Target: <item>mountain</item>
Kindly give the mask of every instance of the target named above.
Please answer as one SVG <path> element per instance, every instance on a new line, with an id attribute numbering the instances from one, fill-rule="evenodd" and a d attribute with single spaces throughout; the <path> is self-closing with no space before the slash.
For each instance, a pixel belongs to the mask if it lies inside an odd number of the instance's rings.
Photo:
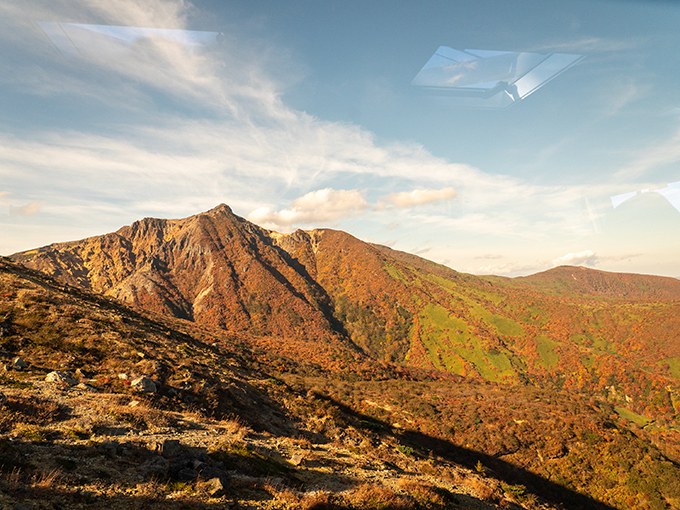
<path id="1" fill-rule="evenodd" d="M 303 232 L 281 238 L 234 215 L 225 204 L 207 212 L 182 220 L 143 219 L 113 233 L 68 243 L 60 243 L 18 254 L 12 258 L 68 284 L 99 293 L 147 310 L 233 331 L 286 339 L 287 344 L 301 344 L 300 350 L 313 350 L 326 360 L 337 359 L 340 364 L 355 363 L 360 355 L 339 331 L 331 312 L 330 298 L 316 280 L 312 264 L 308 269 L 300 263 L 313 257 L 311 238 Z M 295 258 L 277 244 L 278 240 L 295 254 Z M 290 349 L 290 345 L 282 345 L 282 350 Z"/>
<path id="2" fill-rule="evenodd" d="M 222 205 L 210 211 L 181 220 L 143 219 L 113 233 L 73 242 L 60 243 L 14 255 L 1 272 L 16 276 L 1 282 L 0 337 L 6 362 L 16 355 L 25 356 L 34 369 L 25 380 L 39 388 L 47 367 L 105 374 L 95 389 L 123 396 L 136 395 L 117 372 L 149 376 L 160 384 L 160 394 L 145 405 L 163 430 L 173 415 L 153 416 L 153 409 L 186 413 L 181 423 L 189 423 L 191 411 L 199 412 L 202 430 L 210 430 L 209 420 L 237 417 L 258 433 L 246 443 L 220 447 L 225 462 L 252 460 L 261 474 L 272 466 L 256 455 L 293 448 L 288 439 L 304 429 L 309 441 L 327 441 L 356 455 L 345 473 L 360 468 L 368 480 L 377 480 L 371 471 L 388 469 L 385 480 L 416 471 L 438 481 L 426 490 L 408 481 L 390 488 L 395 495 L 414 487 L 430 497 L 410 506 L 366 490 L 361 504 L 336 495 L 314 506 L 297 493 L 267 487 L 284 508 L 457 508 L 453 503 L 432 504 L 440 488 L 451 492 L 461 474 L 446 463 L 455 462 L 481 477 L 499 477 L 494 490 L 473 492 L 488 503 L 536 508 L 561 502 L 565 508 L 672 508 L 680 499 L 680 304 L 676 280 L 565 267 L 519 279 L 468 275 L 415 256 L 358 240 L 345 232 L 327 229 L 281 234 L 254 226 Z M 28 428 L 11 418 L 5 428 L 25 441 L 38 420 L 28 413 L 22 378 L 0 379 L 12 399 L 16 420 L 28 415 Z M 304 446 L 311 472 L 320 466 L 345 466 L 339 454 L 327 460 L 319 442 Z M 146 419 L 119 407 L 128 401 L 117 396 L 111 399 L 112 431 L 124 421 Z M 12 456 L 10 446 L 0 442 L 0 453 L 13 462 L 34 450 Z M 73 424 L 48 426 L 43 434 L 52 434 Z M 67 459 L 83 444 L 58 456 Z M 299 482 L 286 478 L 285 488 Z M 63 402 L 50 394 L 50 402 Z"/>
<path id="3" fill-rule="evenodd" d="M 143 219 L 113 233 L 78 241 L 56 244 L 11 256 L 17 261 L 66 283 L 109 296 L 143 309 L 257 337 L 263 347 L 284 357 L 307 359 L 326 369 L 354 371 L 363 366 L 368 371 L 388 363 L 507 384 L 535 384 L 605 395 L 627 410 L 652 418 L 672 419 L 680 405 L 680 281 L 668 278 L 610 273 L 581 268 L 562 267 L 525 278 L 480 277 L 461 273 L 421 258 L 364 242 L 344 232 L 327 229 L 281 234 L 263 229 L 233 214 L 225 204 L 210 211 L 180 220 Z"/>

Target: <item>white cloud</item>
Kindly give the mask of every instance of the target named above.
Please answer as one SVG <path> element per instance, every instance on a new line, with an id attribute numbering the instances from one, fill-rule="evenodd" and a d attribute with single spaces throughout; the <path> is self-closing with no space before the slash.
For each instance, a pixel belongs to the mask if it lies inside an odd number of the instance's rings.
<path id="1" fill-rule="evenodd" d="M 419 189 L 408 192 L 400 192 L 391 194 L 381 198 L 376 207 L 377 209 L 390 208 L 408 208 L 445 200 L 450 200 L 456 197 L 456 193 L 453 187 L 449 187 L 437 190 Z"/>
<path id="2" fill-rule="evenodd" d="M 278 211 L 273 211 L 267 207 L 262 207 L 253 211 L 248 215 L 248 219 L 259 225 L 269 229 L 288 231 L 294 225 L 308 225 L 323 226 L 328 223 L 332 223 L 345 218 L 362 214 L 364 210 L 370 207 L 364 198 L 362 193 L 357 190 L 333 190 L 331 187 L 311 192 L 293 201 L 291 207 Z"/>
<path id="3" fill-rule="evenodd" d="M 10 207 L 10 216 L 33 216 L 38 214 L 43 204 L 39 201 L 35 201 L 30 203 L 23 206 L 17 207 Z"/>
<path id="4" fill-rule="evenodd" d="M 577 266 L 582 265 L 595 265 L 597 262 L 597 256 L 595 252 L 591 250 L 587 250 L 579 252 L 567 254 L 552 260 L 552 264 L 555 266 L 566 265 L 573 265 Z"/>

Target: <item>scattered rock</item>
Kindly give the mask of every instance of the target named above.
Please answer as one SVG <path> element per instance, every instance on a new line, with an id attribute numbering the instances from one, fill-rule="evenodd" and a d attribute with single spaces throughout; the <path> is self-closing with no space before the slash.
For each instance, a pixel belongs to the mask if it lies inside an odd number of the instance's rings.
<path id="1" fill-rule="evenodd" d="M 81 379 L 91 379 L 93 375 L 93 373 L 88 371 L 83 371 L 83 370 L 79 368 L 75 370 L 75 376 Z"/>
<path id="2" fill-rule="evenodd" d="M 201 476 L 202 479 L 206 479 L 219 478 L 225 482 L 229 479 L 229 476 L 224 470 L 204 464 L 197 470 Z"/>
<path id="3" fill-rule="evenodd" d="M 156 383 L 150 379 L 144 376 L 142 376 L 132 381 L 131 386 L 133 388 L 146 393 L 157 393 L 157 388 Z"/>
<path id="4" fill-rule="evenodd" d="M 128 374 L 124 373 L 119 373 L 118 376 L 119 379 L 124 380 L 128 380 L 129 378 Z"/>
<path id="5" fill-rule="evenodd" d="M 304 459 L 303 455 L 298 454 L 294 454 L 291 458 L 289 462 L 294 466 L 298 466 L 303 463 Z"/>
<path id="6" fill-rule="evenodd" d="M 169 469 L 169 473 L 171 477 L 177 480 L 186 482 L 191 481 L 197 478 L 200 472 L 194 468 L 194 459 L 184 456 L 174 460 L 174 461 L 170 463 Z"/>
<path id="7" fill-rule="evenodd" d="M 0 406 L 5 406 L 8 401 L 7 397 L 4 394 L 0 393 Z"/>
<path id="8" fill-rule="evenodd" d="M 210 496 L 217 498 L 225 495 L 228 487 L 228 479 L 219 477 L 213 477 L 203 484 L 203 487 Z"/>
<path id="9" fill-rule="evenodd" d="M 198 471 L 191 468 L 183 468 L 177 472 L 176 477 L 178 481 L 188 482 L 194 480 L 198 477 Z"/>
<path id="10" fill-rule="evenodd" d="M 108 453 L 115 455 L 117 452 L 118 447 L 118 443 L 114 441 L 109 440 L 105 440 L 99 445 L 101 449 L 102 449 Z"/>
<path id="11" fill-rule="evenodd" d="M 182 446 L 179 440 L 174 440 L 166 439 L 161 443 L 157 445 L 157 449 L 163 457 L 168 458 L 176 457 L 180 454 L 182 450 Z"/>
<path id="12" fill-rule="evenodd" d="M 147 475 L 164 477 L 166 476 L 169 468 L 169 461 L 166 459 L 158 455 L 156 455 L 148 460 L 141 466 L 141 470 Z"/>
<path id="13" fill-rule="evenodd" d="M 53 371 L 48 373 L 45 379 L 46 382 L 53 382 L 61 384 L 65 384 L 71 386 L 75 385 L 79 382 L 73 377 L 67 373 L 59 371 Z"/>
<path id="14" fill-rule="evenodd" d="M 99 391 L 94 388 L 93 387 L 81 382 L 82 383 L 77 384 L 76 387 L 77 388 L 83 391 L 90 392 L 97 392 Z"/>
<path id="15" fill-rule="evenodd" d="M 27 367 L 28 367 L 28 363 L 21 357 L 18 357 L 14 359 L 12 366 L 15 370 L 21 370 Z"/>

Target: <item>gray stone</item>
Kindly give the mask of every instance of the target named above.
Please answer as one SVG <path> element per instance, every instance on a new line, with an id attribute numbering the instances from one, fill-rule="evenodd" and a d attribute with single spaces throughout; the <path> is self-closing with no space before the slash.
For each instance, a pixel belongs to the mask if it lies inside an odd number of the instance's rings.
<path id="1" fill-rule="evenodd" d="M 118 443 L 114 441 L 106 440 L 100 444 L 100 447 L 108 453 L 115 455 L 117 452 L 118 447 Z"/>
<path id="2" fill-rule="evenodd" d="M 218 498 L 225 495 L 228 487 L 228 481 L 220 477 L 216 477 L 208 480 L 203 486 L 207 493 L 212 497 Z"/>
<path id="3" fill-rule="evenodd" d="M 153 457 L 148 460 L 141 466 L 141 470 L 146 474 L 152 476 L 165 476 L 168 472 L 169 465 L 169 461 L 162 457 L 157 455 Z"/>
<path id="4" fill-rule="evenodd" d="M 194 480 L 198 477 L 198 472 L 191 468 L 187 467 L 179 470 L 176 476 L 177 480 L 187 482 Z"/>
<path id="5" fill-rule="evenodd" d="M 94 388 L 93 387 L 81 382 L 82 383 L 77 384 L 76 387 L 77 388 L 83 391 L 88 392 L 95 392 L 99 391 Z"/>
<path id="6" fill-rule="evenodd" d="M 69 374 L 64 372 L 58 371 L 54 371 L 47 374 L 45 381 L 48 382 L 53 382 L 61 384 L 65 384 L 71 386 L 78 384 L 77 380 Z"/>
<path id="7" fill-rule="evenodd" d="M 21 370 L 27 367 L 28 367 L 28 363 L 21 357 L 18 357 L 14 359 L 13 364 L 13 368 L 17 370 Z"/>
<path id="8" fill-rule="evenodd" d="M 182 452 L 182 447 L 179 440 L 174 440 L 166 439 L 159 446 L 159 452 L 163 457 L 168 458 L 176 457 Z"/>
<path id="9" fill-rule="evenodd" d="M 147 393 L 153 393 L 157 392 L 157 387 L 155 382 L 145 376 L 141 376 L 131 382 L 131 387 L 139 391 Z"/>
<path id="10" fill-rule="evenodd" d="M 224 470 L 211 466 L 205 465 L 198 469 L 197 469 L 202 478 L 205 479 L 220 478 L 224 482 L 229 479 L 229 475 Z"/>

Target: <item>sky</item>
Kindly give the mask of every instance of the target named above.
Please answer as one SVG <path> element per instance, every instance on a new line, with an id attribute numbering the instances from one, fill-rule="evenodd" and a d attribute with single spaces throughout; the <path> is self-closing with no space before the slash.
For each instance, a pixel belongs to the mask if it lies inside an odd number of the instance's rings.
<path id="1" fill-rule="evenodd" d="M 114 231 L 143 217 L 182 218 L 227 203 L 235 213 L 278 233 L 317 228 L 342 229 L 361 239 L 413 253 L 463 272 L 515 276 L 543 271 L 565 263 L 599 269 L 680 277 L 680 4 L 674 2 L 511 0 L 405 2 L 204 0 L 6 0 L 0 3 L 0 255 Z M 576 62 L 525 97 L 511 99 L 512 78 L 483 74 L 498 61 L 541 61 L 554 54 L 579 56 Z M 471 61 L 449 63 L 435 70 L 445 77 L 443 88 L 427 87 L 415 79 L 435 52 L 499 51 L 497 61 L 465 53 Z M 474 77 L 484 76 L 510 106 L 494 109 L 486 98 L 469 102 L 470 90 L 460 87 Z"/>

